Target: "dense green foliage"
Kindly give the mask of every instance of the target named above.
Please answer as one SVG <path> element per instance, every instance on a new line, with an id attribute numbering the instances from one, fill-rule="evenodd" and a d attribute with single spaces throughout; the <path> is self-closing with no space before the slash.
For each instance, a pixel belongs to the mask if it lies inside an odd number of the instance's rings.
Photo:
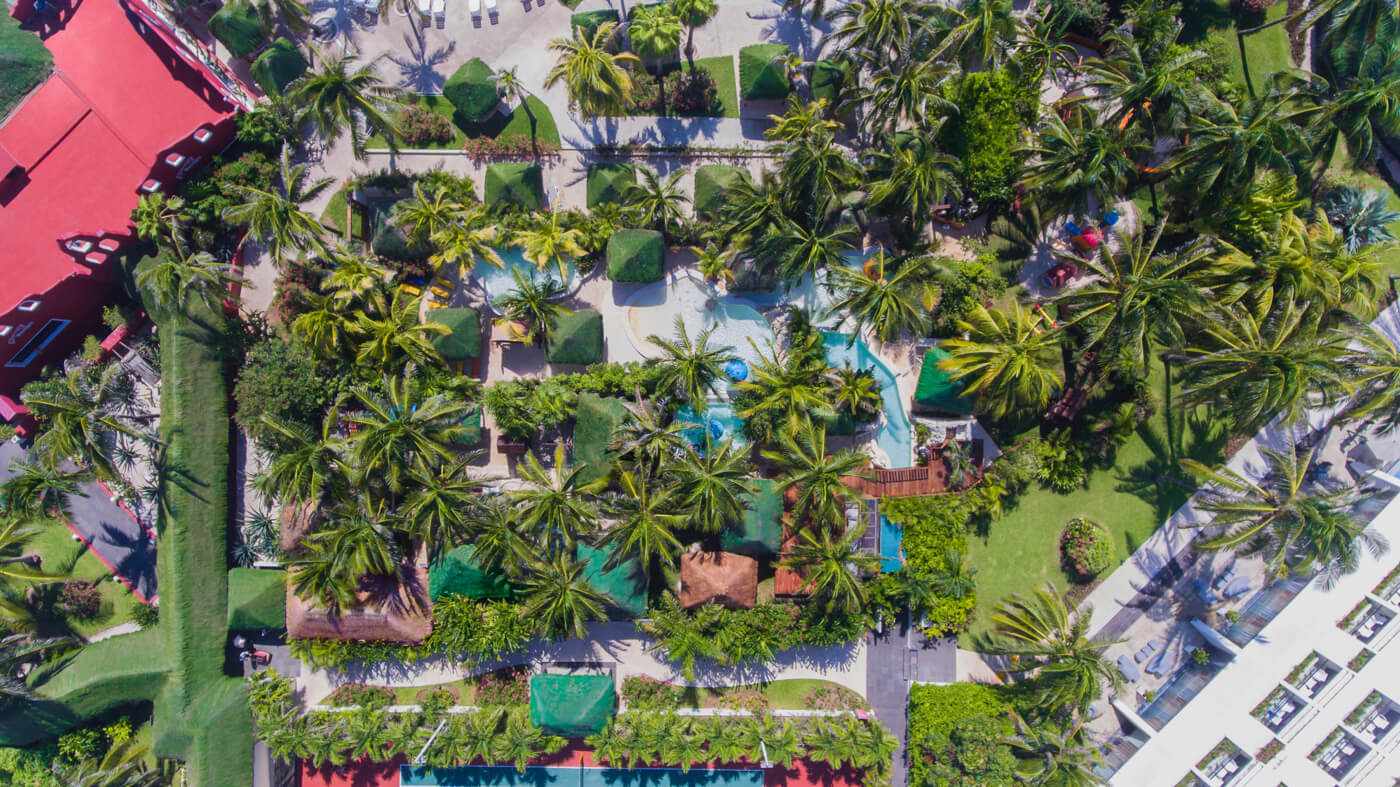
<path id="1" fill-rule="evenodd" d="M 967 72 L 950 87 L 950 98 L 960 110 L 943 127 L 940 139 L 950 154 L 960 162 L 960 175 L 966 189 L 984 204 L 1011 201 L 1013 181 L 1021 169 L 1021 157 L 1017 150 L 1025 128 L 1033 124 L 1038 106 L 1038 94 L 1008 70 Z"/>
<path id="2" fill-rule="evenodd" d="M 436 600 L 433 607 L 434 629 L 430 636 L 417 646 L 405 646 L 395 643 L 354 642 L 336 640 L 292 639 L 290 645 L 295 656 L 318 668 L 337 668 L 356 662 L 366 663 L 389 660 L 412 662 L 441 657 L 469 665 L 499 658 L 524 646 L 534 635 L 534 621 L 523 617 L 521 605 L 505 601 L 478 601 L 462 596 L 446 595 Z"/>
<path id="3" fill-rule="evenodd" d="M 655 365 L 605 363 L 596 365 L 581 373 L 554 375 L 544 380 L 525 379 L 497 382 L 487 388 L 484 401 L 499 428 L 509 436 L 526 436 L 564 423 L 575 414 L 575 407 L 581 394 L 588 393 L 611 397 L 632 397 L 639 387 L 647 395 L 656 389 L 659 370 Z"/>
<path id="4" fill-rule="evenodd" d="M 252 4 L 244 0 L 237 0 L 221 7 L 209 20 L 208 26 L 212 35 L 236 57 L 245 58 L 257 51 L 266 41 L 267 31 Z"/>
<path id="5" fill-rule="evenodd" d="M 697 217 L 703 219 L 718 215 L 724 208 L 728 200 L 731 190 L 741 183 L 751 180 L 747 171 L 736 166 L 716 164 L 707 164 L 696 168 L 693 206 Z"/>
<path id="6" fill-rule="evenodd" d="M 973 683 L 961 683 L 946 686 L 914 685 L 910 692 L 908 736 L 911 766 L 909 784 L 914 785 L 1011 785 L 1014 780 L 1015 758 L 1003 740 L 1013 731 L 1007 714 L 1011 707 L 996 687 Z"/>
<path id="7" fill-rule="evenodd" d="M 607 268 L 608 278 L 616 282 L 643 283 L 659 281 L 664 273 L 665 245 L 661 233 L 653 230 L 637 229 L 622 229 L 612 235 L 607 246 Z"/>
<path id="8" fill-rule="evenodd" d="M 493 208 L 511 207 L 523 210 L 541 210 L 545 199 L 541 169 L 538 164 L 526 163 L 497 163 L 487 166 L 485 178 L 484 201 L 487 206 Z"/>
<path id="9" fill-rule="evenodd" d="M 616 455 L 610 448 L 613 434 L 630 415 L 623 399 L 612 397 L 603 397 L 591 392 L 583 392 L 577 398 L 574 435 L 574 457 L 576 463 L 585 467 L 585 475 L 588 480 L 593 480 L 607 475 Z"/>
<path id="10" fill-rule="evenodd" d="M 1060 543 L 1062 558 L 1067 568 L 1078 578 L 1085 580 L 1091 579 L 1111 566 L 1112 550 L 1107 534 L 1101 526 L 1091 520 L 1084 518 L 1075 518 L 1066 524 L 1061 534 Z"/>
<path id="11" fill-rule="evenodd" d="M 6 14 L 0 17 L 0 119 L 4 118 L 16 104 L 47 77 L 52 68 L 52 56 L 34 33 L 20 29 L 18 20 Z"/>
<path id="12" fill-rule="evenodd" d="M 760 604 L 748 609 L 730 609 L 716 605 L 705 605 L 689 611 L 681 609 L 672 596 L 654 609 L 643 628 L 658 640 L 659 654 L 680 666 L 685 675 L 693 674 L 697 658 L 728 665 L 770 661 L 780 652 L 802 645 L 829 646 L 851 642 L 865 632 L 865 622 L 858 617 L 826 617 L 814 606 L 802 608 L 787 604 Z"/>
<path id="13" fill-rule="evenodd" d="M 556 319 L 550 332 L 550 341 L 546 356 L 550 364 L 563 364 L 584 365 L 597 363 L 604 360 L 603 316 L 595 309 L 581 309 L 561 315 Z"/>
<path id="14" fill-rule="evenodd" d="M 444 83 L 442 93 L 459 114 L 463 124 L 480 124 L 496 111 L 500 103 L 500 92 L 494 71 L 481 58 L 472 58 L 461 65 Z"/>
<path id="15" fill-rule="evenodd" d="M 792 89 L 782 60 L 789 54 L 789 48 L 785 44 L 771 43 L 745 46 L 739 51 L 739 87 L 741 97 L 746 100 L 779 100 L 787 97 Z"/>
<path id="16" fill-rule="evenodd" d="M 266 427 L 264 416 L 271 417 L 287 424 L 313 430 L 319 428 L 323 412 L 328 404 L 326 390 L 311 354 L 299 344 L 269 339 L 254 344 L 247 353 L 234 390 L 234 397 L 237 407 L 235 417 L 239 425 L 263 446 L 271 450 L 279 450 L 282 444 L 277 435 Z"/>
<path id="17" fill-rule="evenodd" d="M 265 93 L 272 96 L 281 95 L 284 89 L 307 71 L 308 63 L 295 44 L 285 37 L 279 37 L 253 61 L 250 70 L 255 80 Z"/>

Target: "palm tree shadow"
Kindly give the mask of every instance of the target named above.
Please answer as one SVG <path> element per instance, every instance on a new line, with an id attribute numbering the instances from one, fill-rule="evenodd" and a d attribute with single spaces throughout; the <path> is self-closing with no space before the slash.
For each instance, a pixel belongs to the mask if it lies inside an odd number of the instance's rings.
<path id="1" fill-rule="evenodd" d="M 439 93 L 446 80 L 446 76 L 439 71 L 439 67 L 450 59 L 455 50 L 456 41 L 450 41 L 447 45 L 430 52 L 423 30 L 415 30 L 404 35 L 406 55 L 389 54 L 388 59 L 398 67 L 400 76 L 399 86 L 421 94 L 432 94 Z"/>
<path id="2" fill-rule="evenodd" d="M 1148 423 L 1141 424 L 1136 431 L 1152 455 L 1147 461 L 1130 468 L 1118 476 L 1117 491 L 1130 493 L 1152 505 L 1158 520 L 1165 520 L 1184 504 L 1196 487 L 1195 480 L 1180 466 L 1181 459 L 1192 459 L 1208 465 L 1218 463 L 1222 458 L 1228 434 L 1220 423 L 1198 413 L 1189 414 L 1181 427 L 1176 426 L 1177 418 L 1168 412 L 1164 431 Z"/>

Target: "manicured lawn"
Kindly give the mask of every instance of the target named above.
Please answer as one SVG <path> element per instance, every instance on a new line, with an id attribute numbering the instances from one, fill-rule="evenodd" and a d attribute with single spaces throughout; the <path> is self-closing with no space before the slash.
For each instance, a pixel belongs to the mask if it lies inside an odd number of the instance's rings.
<path id="1" fill-rule="evenodd" d="M 39 38 L 34 33 L 21 29 L 17 20 L 7 14 L 0 16 L 0 120 L 4 119 L 11 109 L 32 90 L 46 79 L 52 68 L 52 57 Z"/>
<path id="2" fill-rule="evenodd" d="M 84 620 L 69 617 L 49 621 L 56 629 L 69 628 L 74 633 L 87 638 L 98 632 L 130 621 L 134 610 L 140 603 L 123 585 L 111 579 L 111 574 L 96 556 L 82 543 L 73 539 L 70 529 L 60 524 L 49 525 L 32 543 L 26 551 L 39 554 L 43 559 L 43 569 L 76 580 L 96 581 L 102 597 L 101 610 L 95 618 Z M 54 588 L 55 597 L 59 591 Z"/>
<path id="3" fill-rule="evenodd" d="M 332 197 L 319 219 L 322 224 L 334 230 L 337 234 L 344 236 L 346 229 L 346 217 L 350 188 L 348 184 L 339 189 Z M 356 211 L 353 215 L 354 228 L 351 237 L 362 239 L 368 238 L 364 225 L 364 214 Z"/>
<path id="4" fill-rule="evenodd" d="M 1287 3 L 1279 0 L 1262 15 L 1250 17 L 1241 21 L 1231 10 L 1229 0 L 1200 0 L 1181 15 L 1185 26 L 1180 38 L 1185 43 L 1195 43 L 1207 38 L 1226 57 L 1236 80 L 1245 82 L 1244 67 L 1236 33 L 1240 27 L 1251 28 L 1280 19 L 1287 15 Z M 1251 77 L 1256 90 L 1262 90 L 1270 75 L 1293 66 L 1290 56 L 1288 37 L 1284 25 L 1280 24 L 1245 37 L 1245 48 Z"/>
<path id="5" fill-rule="evenodd" d="M 721 117 L 739 118 L 739 108 L 738 87 L 733 56 L 724 56 L 696 59 L 696 67 L 709 73 L 715 82 L 717 96 L 722 107 Z"/>
<path id="6" fill-rule="evenodd" d="M 817 679 L 790 679 L 772 681 L 767 683 L 713 688 L 686 687 L 682 694 L 682 705 L 694 708 L 706 708 L 723 707 L 725 699 L 741 692 L 761 691 L 772 709 L 805 709 L 810 707 L 807 698 L 811 692 L 824 688 L 848 694 L 853 703 L 865 708 L 865 700 L 839 684 Z"/>
<path id="7" fill-rule="evenodd" d="M 438 149 L 461 149 L 468 138 L 490 138 L 502 142 L 517 140 L 529 140 L 531 136 L 531 123 L 529 115 L 523 108 L 515 110 L 508 116 L 497 114 L 488 122 L 481 124 L 467 124 L 454 116 L 454 106 L 443 97 L 432 95 L 415 96 L 414 103 L 446 118 L 453 124 L 454 136 L 451 142 L 404 146 Z M 559 146 L 560 140 L 556 123 L 548 107 L 538 98 L 531 96 L 525 99 L 536 121 L 536 138 L 541 142 Z M 384 137 L 377 135 L 370 138 L 367 143 L 368 148 L 387 148 Z"/>
<path id="8" fill-rule="evenodd" d="M 416 704 L 420 702 L 420 696 L 429 690 L 447 689 L 453 692 L 457 697 L 457 705 L 473 705 L 476 695 L 476 679 L 472 678 L 448 683 L 426 686 L 404 687 L 393 687 L 395 704 Z"/>
<path id="9" fill-rule="evenodd" d="M 1086 517 L 1107 528 L 1113 544 L 1114 568 L 1121 563 L 1188 498 L 1192 490 L 1188 477 L 1179 471 L 1178 459 L 1184 455 L 1212 465 L 1223 460 L 1223 430 L 1211 430 L 1195 418 L 1187 420 L 1177 451 L 1166 449 L 1167 422 L 1160 404 L 1163 395 L 1162 370 L 1157 365 L 1150 381 L 1160 403 L 1154 416 L 1118 449 L 1111 467 L 1090 470 L 1087 486 L 1064 496 L 1033 484 L 985 533 L 973 532 L 968 539 L 968 560 L 977 570 L 977 605 L 972 632 L 988 630 L 991 616 L 999 601 L 1013 594 L 1026 592 L 1047 582 L 1062 591 L 1071 585 L 1061 566 L 1058 541 L 1063 525 L 1073 517 Z"/>

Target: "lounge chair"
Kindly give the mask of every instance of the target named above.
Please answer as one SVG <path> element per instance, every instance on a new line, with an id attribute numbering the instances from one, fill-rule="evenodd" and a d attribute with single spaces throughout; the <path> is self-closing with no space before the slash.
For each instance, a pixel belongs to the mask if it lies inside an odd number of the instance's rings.
<path id="1" fill-rule="evenodd" d="M 469 13 L 471 17 L 478 20 L 481 18 L 482 12 L 481 0 L 468 0 Z"/>
<path id="2" fill-rule="evenodd" d="M 485 0 L 485 7 L 487 15 L 492 19 L 494 25 L 498 16 L 497 4 L 497 0 Z"/>
<path id="3" fill-rule="evenodd" d="M 432 13 L 434 24 L 440 29 L 444 29 L 446 22 L 446 0 L 431 0 L 430 6 Z"/>
<path id="4" fill-rule="evenodd" d="M 1141 674 L 1138 668 L 1126 654 L 1120 656 L 1117 660 L 1116 664 L 1120 672 L 1127 681 L 1132 682 L 1136 682 L 1141 678 Z"/>
<path id="5" fill-rule="evenodd" d="M 1150 657 L 1157 649 L 1157 640 L 1150 640 L 1140 649 L 1134 654 L 1134 661 L 1140 663 L 1145 659 Z"/>
<path id="6" fill-rule="evenodd" d="M 1374 721 L 1375 726 L 1382 730 L 1386 729 L 1391 725 L 1386 716 L 1377 716 Z"/>
<path id="7" fill-rule="evenodd" d="M 1232 564 L 1216 578 L 1212 585 L 1213 589 L 1218 589 L 1230 583 L 1235 577 L 1235 566 Z"/>
<path id="8" fill-rule="evenodd" d="M 1231 580 L 1225 587 L 1222 594 L 1225 599 L 1232 600 L 1241 596 L 1248 592 L 1250 588 L 1250 584 L 1247 577 L 1238 577 Z"/>

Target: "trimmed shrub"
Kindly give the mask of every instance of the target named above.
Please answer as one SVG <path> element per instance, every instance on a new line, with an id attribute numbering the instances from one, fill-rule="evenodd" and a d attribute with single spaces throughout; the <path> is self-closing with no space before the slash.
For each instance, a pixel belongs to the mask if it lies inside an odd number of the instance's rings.
<path id="1" fill-rule="evenodd" d="M 451 121 L 442 114 L 421 106 L 409 105 L 400 110 L 395 122 L 401 138 L 410 145 L 438 145 L 451 143 L 455 135 Z"/>
<path id="2" fill-rule="evenodd" d="M 228 625 L 231 630 L 285 629 L 286 572 L 281 570 L 246 568 L 232 568 L 228 575 Z"/>
<path id="3" fill-rule="evenodd" d="M 917 685 L 910 688 L 908 736 L 911 765 L 909 784 L 957 783 L 962 784 L 1011 783 L 1009 779 L 993 781 L 987 778 L 994 765 L 1014 764 L 1014 758 L 999 739 L 1013 732 L 1007 712 L 1012 708 L 1004 698 L 1006 690 L 978 683 L 957 683 L 945 686 Z M 975 743 L 992 744 L 988 746 L 957 745 Z M 987 734 L 968 734 L 983 728 Z M 1010 773 L 995 775 L 1009 777 Z"/>
<path id="4" fill-rule="evenodd" d="M 693 204 L 697 218 L 713 218 L 724 207 L 730 191 L 741 183 L 750 181 L 750 176 L 747 170 L 732 165 L 706 164 L 696 169 Z"/>
<path id="5" fill-rule="evenodd" d="M 602 361 L 604 353 L 603 321 L 600 312 L 592 309 L 583 309 L 559 316 L 553 323 L 546 360 L 554 364 L 590 364 Z"/>
<path id="6" fill-rule="evenodd" d="M 791 91 L 791 86 L 783 66 L 779 61 L 791 51 L 786 45 L 774 43 L 749 45 L 741 49 L 739 55 L 739 85 L 741 97 L 746 100 L 778 100 L 786 98 Z"/>
<path id="7" fill-rule="evenodd" d="M 500 93 L 494 71 L 480 58 L 472 58 L 457 69 L 443 86 L 442 93 L 460 115 L 462 120 L 469 124 L 481 123 L 497 110 L 500 102 Z"/>
<path id="8" fill-rule="evenodd" d="M 543 209 L 544 204 L 544 195 L 542 171 L 539 165 L 531 163 L 496 163 L 488 166 L 485 176 L 485 204 L 491 208 L 509 205 L 531 211 Z"/>
<path id="9" fill-rule="evenodd" d="M 235 418 L 243 429 L 266 448 L 280 451 L 282 440 L 264 425 L 263 415 L 271 416 L 282 422 L 316 431 L 320 426 L 327 395 L 325 383 L 316 373 L 316 363 L 311 354 L 300 345 L 269 338 L 253 346 L 247 353 L 235 387 L 234 399 L 237 406 Z"/>
<path id="10" fill-rule="evenodd" d="M 250 71 L 258 85 L 270 96 L 280 95 L 289 84 L 304 74 L 308 67 L 308 63 L 296 45 L 285 37 L 279 37 L 252 63 Z"/>
<path id="11" fill-rule="evenodd" d="M 624 229 L 613 234 L 608 243 L 607 249 L 608 277 L 615 282 L 625 282 L 646 283 L 658 281 L 663 277 L 665 249 L 661 234 L 655 230 Z"/>
<path id="12" fill-rule="evenodd" d="M 590 482 L 606 475 L 615 455 L 609 448 L 613 432 L 630 416 L 624 400 L 612 397 L 603 397 L 591 392 L 579 393 L 577 401 L 573 442 L 573 458 L 575 466 L 582 468 L 582 476 Z"/>
<path id="13" fill-rule="evenodd" d="M 585 35 L 590 38 L 602 24 L 610 22 L 616 23 L 620 22 L 620 16 L 617 10 L 611 9 L 598 10 L 573 14 L 570 18 L 570 30 L 572 31 L 577 28 L 582 28 Z"/>
<path id="14" fill-rule="evenodd" d="M 1109 568 L 1112 562 L 1112 548 L 1105 530 L 1099 524 L 1084 518 L 1074 518 L 1069 521 L 1062 531 L 1059 542 L 1064 567 L 1079 580 L 1084 581 L 1091 579 Z"/>
<path id="15" fill-rule="evenodd" d="M 211 34 L 236 57 L 246 58 L 266 42 L 266 32 L 258 15 L 252 5 L 244 0 L 236 0 L 225 5 L 210 18 L 208 25 Z"/>
<path id="16" fill-rule="evenodd" d="M 810 78 L 811 91 L 813 100 L 825 99 L 829 106 L 834 105 L 845 79 L 845 71 L 839 64 L 826 60 L 819 60 L 812 64 Z"/>
<path id="17" fill-rule="evenodd" d="M 90 620 L 96 618 L 102 608 L 102 598 L 101 591 L 95 583 L 81 580 L 71 580 L 63 583 L 59 607 L 68 615 L 79 620 Z"/>
<path id="18" fill-rule="evenodd" d="M 622 204 L 624 195 L 629 187 L 636 184 L 637 180 L 635 167 L 627 163 L 597 163 L 590 165 L 587 175 L 587 207 L 592 209 L 602 204 Z"/>

